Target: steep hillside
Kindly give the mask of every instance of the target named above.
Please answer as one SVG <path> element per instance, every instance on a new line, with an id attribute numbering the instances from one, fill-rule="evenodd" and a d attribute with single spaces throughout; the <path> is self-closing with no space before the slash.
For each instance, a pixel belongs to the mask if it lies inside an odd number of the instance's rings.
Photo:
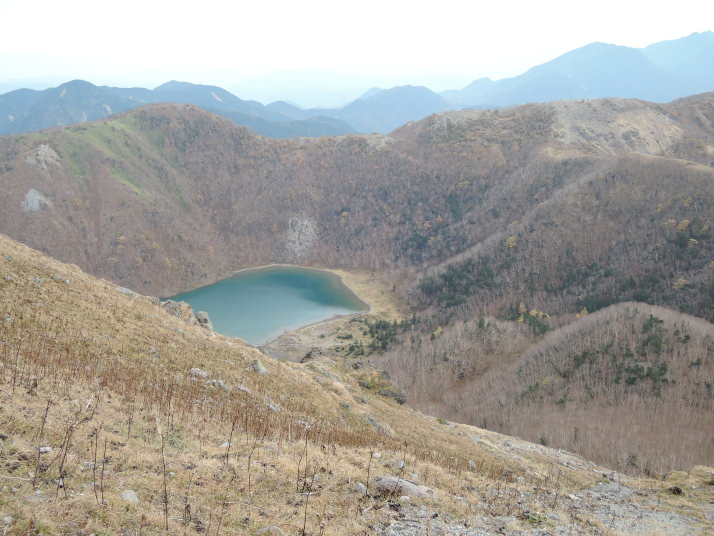
<path id="1" fill-rule="evenodd" d="M 704 534 L 713 526 L 711 469 L 702 467 L 671 475 L 666 481 L 627 478 L 568 454 L 464 425 L 441 422 L 400 405 L 379 390 L 392 388 L 382 375 L 365 368 L 352 370 L 331 359 L 319 359 L 304 365 L 275 362 L 238 340 L 216 335 L 164 311 L 157 300 L 137 295 L 64 265 L 0 236 L 0 507 L 4 534 L 154 534 L 159 532 L 212 534 L 382 534 L 428 532 L 470 535 L 501 533 L 506 530 L 532 535 L 544 533 L 600 534 L 607 528 L 626 534 L 642 534 L 655 529 L 672 534 Z M 407 480 L 422 487 L 405 488 Z"/>
<path id="2" fill-rule="evenodd" d="M 706 95 L 663 106 L 631 100 L 553 103 L 490 111 L 447 112 L 399 129 L 390 136 L 365 136 L 277 141 L 264 139 L 190 105 L 156 105 L 106 121 L 21 137 L 0 138 L 2 201 L 0 228 L 17 239 L 139 291 L 161 296 L 198 286 L 243 267 L 278 261 L 378 269 L 399 282 L 397 290 L 419 308 L 436 307 L 441 318 L 472 311 L 508 316 L 519 302 L 531 303 L 553 315 L 566 315 L 629 299 L 672 306 L 712 320 L 712 246 L 712 95 Z"/>
<path id="3" fill-rule="evenodd" d="M 403 306 L 404 320 L 381 324 L 369 319 L 353 326 L 355 349 L 345 345 L 337 354 L 350 357 L 387 351 L 421 360 L 418 366 L 384 364 L 411 393 L 413 402 L 436 414 L 515 433 L 582 452 L 623 469 L 628 467 L 617 443 L 607 450 L 580 424 L 577 444 L 550 426 L 562 408 L 549 399 L 540 405 L 544 428 L 500 429 L 513 407 L 505 402 L 486 416 L 438 386 L 467 379 L 471 357 L 470 336 L 459 327 L 490 319 L 515 337 L 488 355 L 501 368 L 524 355 L 546 333 L 577 321 L 576 316 L 627 301 L 645 302 L 714 321 L 714 243 L 712 237 L 714 194 L 714 95 L 706 94 L 662 105 L 633 100 L 571 101 L 487 111 L 446 112 L 400 128 L 388 136 L 349 136 L 319 139 L 269 140 L 190 105 L 149 106 L 108 120 L 50 132 L 0 138 L 0 228 L 17 239 L 133 290 L 163 297 L 211 282 L 240 268 L 276 262 L 361 270 L 378 275 Z M 692 464 L 695 456 L 711 457 L 703 445 L 687 454 L 674 449 L 668 458 L 644 433 L 641 445 L 626 448 L 643 461 L 636 469 L 659 472 Z M 457 341 L 448 366 L 440 363 L 439 342 L 445 335 Z M 684 444 L 707 444 L 692 425 L 681 431 Z M 643 419 L 650 415 L 623 396 L 616 399 Z M 710 407 L 707 391 L 697 390 L 690 403 Z M 642 363 L 644 380 L 658 364 Z M 595 343 L 574 353 L 602 351 Z M 604 338 L 620 343 L 614 327 Z M 524 387 L 514 381 L 516 393 L 543 379 L 537 378 Z M 674 380 L 683 385 L 692 379 L 684 373 Z M 400 368 L 411 372 L 408 378 L 395 373 Z M 474 380 L 485 381 L 489 376 L 477 373 Z M 671 406 L 685 414 L 688 406 Z M 558 391 L 555 402 L 568 398 Z"/>
<path id="4" fill-rule="evenodd" d="M 700 319 L 645 304 L 618 304 L 589 315 L 584 312 L 575 321 L 539 337 L 540 330 L 549 322 L 524 304 L 515 323 L 485 317 L 447 327 L 435 339 L 412 332 L 407 343 L 382 354 L 377 362 L 390 373 L 390 377 L 407 389 L 410 404 L 432 415 L 473 424 L 542 443 L 569 449 L 623 471 L 641 471 L 658 475 L 674 467 L 686 467 L 694 463 L 714 464 L 714 325 Z"/>

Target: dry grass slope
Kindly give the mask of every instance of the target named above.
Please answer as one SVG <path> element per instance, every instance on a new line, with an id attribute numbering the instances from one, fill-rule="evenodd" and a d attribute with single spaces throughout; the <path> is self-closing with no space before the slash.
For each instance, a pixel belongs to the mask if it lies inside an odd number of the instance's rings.
<path id="1" fill-rule="evenodd" d="M 412 514 L 425 507 L 456 527 L 503 525 L 527 531 L 542 523 L 569 525 L 580 534 L 594 534 L 604 526 L 593 500 L 583 491 L 582 507 L 566 497 L 592 487 L 607 471 L 570 455 L 470 427 L 439 422 L 358 385 L 368 370 L 354 371 L 326 358 L 304 365 L 273 361 L 239 341 L 211 333 L 166 313 L 153 299 L 119 292 L 113 284 L 88 276 L 74 266 L 62 264 L 0 236 L 0 505 L 4 534 L 252 534 L 272 526 L 276 534 L 380 534 L 388 523 L 399 523 L 398 511 Z M 688 508 L 687 526 L 699 533 L 707 527 L 705 501 L 714 498 L 711 488 L 694 486 L 703 477 L 683 475 L 676 481 L 687 489 L 684 499 L 664 491 L 671 483 L 642 480 L 621 480 L 644 490 L 642 496 L 659 500 L 658 508 L 675 517 Z M 354 485 L 385 473 L 418 480 L 438 491 L 438 499 L 405 499 L 360 494 Z M 267 372 L 259 373 L 254 361 L 261 360 Z M 372 380 L 376 387 L 385 380 L 377 374 Z M 135 491 L 140 502 L 134 502 L 128 490 Z M 632 507 L 647 507 L 637 498 Z"/>

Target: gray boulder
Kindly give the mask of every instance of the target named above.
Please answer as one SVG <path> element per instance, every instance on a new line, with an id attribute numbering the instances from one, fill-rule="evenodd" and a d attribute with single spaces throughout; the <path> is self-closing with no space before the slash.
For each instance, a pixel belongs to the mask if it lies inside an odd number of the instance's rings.
<path id="1" fill-rule="evenodd" d="M 208 376 L 208 372 L 204 370 L 197 367 L 196 367 L 189 369 L 189 375 L 196 378 L 207 378 Z"/>
<path id="2" fill-rule="evenodd" d="M 374 477 L 373 484 L 375 490 L 384 495 L 407 495 L 414 498 L 426 498 L 437 499 L 438 495 L 433 489 L 419 484 L 415 482 L 394 476 L 386 475 Z"/>
<path id="3" fill-rule="evenodd" d="M 397 401 L 402 406 L 407 400 L 407 396 L 404 392 L 393 390 L 386 389 L 382 389 L 377 392 L 384 397 L 392 398 Z"/>
<path id="4" fill-rule="evenodd" d="M 257 535 L 266 536 L 284 536 L 285 532 L 277 526 L 270 526 L 260 529 L 256 533 Z"/>
<path id="5" fill-rule="evenodd" d="M 389 425 L 385 423 L 379 423 L 373 415 L 369 414 L 365 414 L 363 418 L 369 424 L 375 427 L 375 428 L 380 434 L 391 437 L 395 434 Z"/>
<path id="6" fill-rule="evenodd" d="M 257 373 L 261 374 L 265 374 L 267 373 L 267 369 L 266 368 L 260 359 L 256 359 L 253 364 L 253 368 Z"/>
<path id="7" fill-rule="evenodd" d="M 213 331 L 213 326 L 211 321 L 207 312 L 203 311 L 198 311 L 195 315 L 196 320 L 201 327 L 210 331 Z"/>
<path id="8" fill-rule="evenodd" d="M 127 489 L 121 492 L 121 498 L 127 502 L 133 503 L 137 503 L 141 502 L 136 491 Z"/>
<path id="9" fill-rule="evenodd" d="M 137 296 L 137 293 L 127 288 L 119 286 L 116 287 L 117 292 L 127 295 L 132 296 Z"/>
<path id="10" fill-rule="evenodd" d="M 218 379 L 207 380 L 206 384 L 208 387 L 212 387 L 219 388 L 224 390 L 228 390 L 228 388 L 226 385 L 224 380 Z"/>
<path id="11" fill-rule="evenodd" d="M 162 303 L 162 308 L 171 314 L 180 318 L 182 317 L 182 310 L 181 304 L 184 302 L 177 302 L 173 300 L 168 300 Z"/>

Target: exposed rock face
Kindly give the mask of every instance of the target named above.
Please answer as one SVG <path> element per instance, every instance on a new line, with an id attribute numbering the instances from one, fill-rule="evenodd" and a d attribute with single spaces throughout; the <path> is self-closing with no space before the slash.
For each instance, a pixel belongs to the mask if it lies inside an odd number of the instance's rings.
<path id="1" fill-rule="evenodd" d="M 632 99 L 608 99 L 591 102 L 587 101 L 558 101 L 547 105 L 555 111 L 554 131 L 557 138 L 570 145 L 585 145 L 593 147 L 605 153 L 616 153 L 623 150 L 629 150 L 649 154 L 659 154 L 668 149 L 682 137 L 682 131 L 671 118 L 664 114 L 659 106 Z"/>
<path id="2" fill-rule="evenodd" d="M 404 404 L 407 400 L 407 394 L 400 390 L 382 389 L 377 392 L 382 396 L 392 398 L 400 404 Z"/>
<path id="3" fill-rule="evenodd" d="M 177 317 L 187 319 L 187 311 L 192 308 L 185 302 L 179 302 L 172 300 L 168 300 L 162 303 L 162 307 L 168 312 L 173 315 Z M 191 315 L 193 315 L 192 310 L 191 311 Z"/>
<path id="4" fill-rule="evenodd" d="M 137 296 L 137 293 L 127 288 L 119 286 L 116 287 L 117 292 L 130 296 Z"/>
<path id="5" fill-rule="evenodd" d="M 200 311 L 195 314 L 195 317 L 199 325 L 205 329 L 210 330 L 208 331 L 213 331 L 213 326 L 211 321 L 207 312 L 203 311 Z"/>
<path id="6" fill-rule="evenodd" d="M 307 257 L 310 253 L 313 245 L 318 238 L 317 223 L 304 214 L 299 217 L 289 219 L 288 232 L 285 247 L 289 256 L 296 259 L 302 259 Z"/>
<path id="7" fill-rule="evenodd" d="M 28 213 L 37 212 L 44 208 L 52 207 L 52 201 L 33 188 L 32 187 L 27 193 L 21 204 L 21 209 L 23 213 Z"/>
<path id="8" fill-rule="evenodd" d="M 60 166 L 60 159 L 58 155 L 51 146 L 44 144 L 40 144 L 37 149 L 33 151 L 26 156 L 26 163 L 39 166 L 46 170 L 47 170 L 49 166 Z"/>
<path id="9" fill-rule="evenodd" d="M 166 311 L 175 316 L 183 319 L 192 325 L 198 325 L 207 330 L 213 331 L 213 326 L 207 312 L 201 311 L 194 313 L 192 308 L 188 303 L 181 301 L 168 300 L 160 304 Z"/>

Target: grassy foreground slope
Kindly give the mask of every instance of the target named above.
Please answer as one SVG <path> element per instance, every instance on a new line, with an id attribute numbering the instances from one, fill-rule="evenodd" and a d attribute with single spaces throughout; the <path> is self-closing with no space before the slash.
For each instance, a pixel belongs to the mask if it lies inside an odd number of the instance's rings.
<path id="1" fill-rule="evenodd" d="M 713 473 L 704 467 L 671 476 L 669 482 L 625 478 L 572 455 L 476 428 L 436 421 L 378 393 L 391 385 L 371 369 L 349 369 L 327 358 L 299 364 L 272 361 L 241 341 L 214 334 L 166 312 L 154 299 L 126 293 L 111 283 L 88 276 L 74 266 L 59 263 L 4 237 L 0 237 L 0 511 L 5 534 L 150 534 L 164 532 L 216 534 L 382 534 L 409 523 L 429 532 L 431 525 L 454 534 L 531 533 L 565 526 L 575 534 L 602 534 L 610 524 L 626 535 L 634 527 L 670 526 L 673 534 L 704 534 L 712 525 L 708 502 L 714 500 Z M 425 499 L 378 495 L 373 477 L 387 474 L 418 481 L 437 492 Z M 627 495 L 628 511 L 609 511 L 612 494 Z M 357 482 L 369 483 L 369 496 L 355 487 Z M 685 493 L 676 496 L 666 490 L 676 484 Z"/>

